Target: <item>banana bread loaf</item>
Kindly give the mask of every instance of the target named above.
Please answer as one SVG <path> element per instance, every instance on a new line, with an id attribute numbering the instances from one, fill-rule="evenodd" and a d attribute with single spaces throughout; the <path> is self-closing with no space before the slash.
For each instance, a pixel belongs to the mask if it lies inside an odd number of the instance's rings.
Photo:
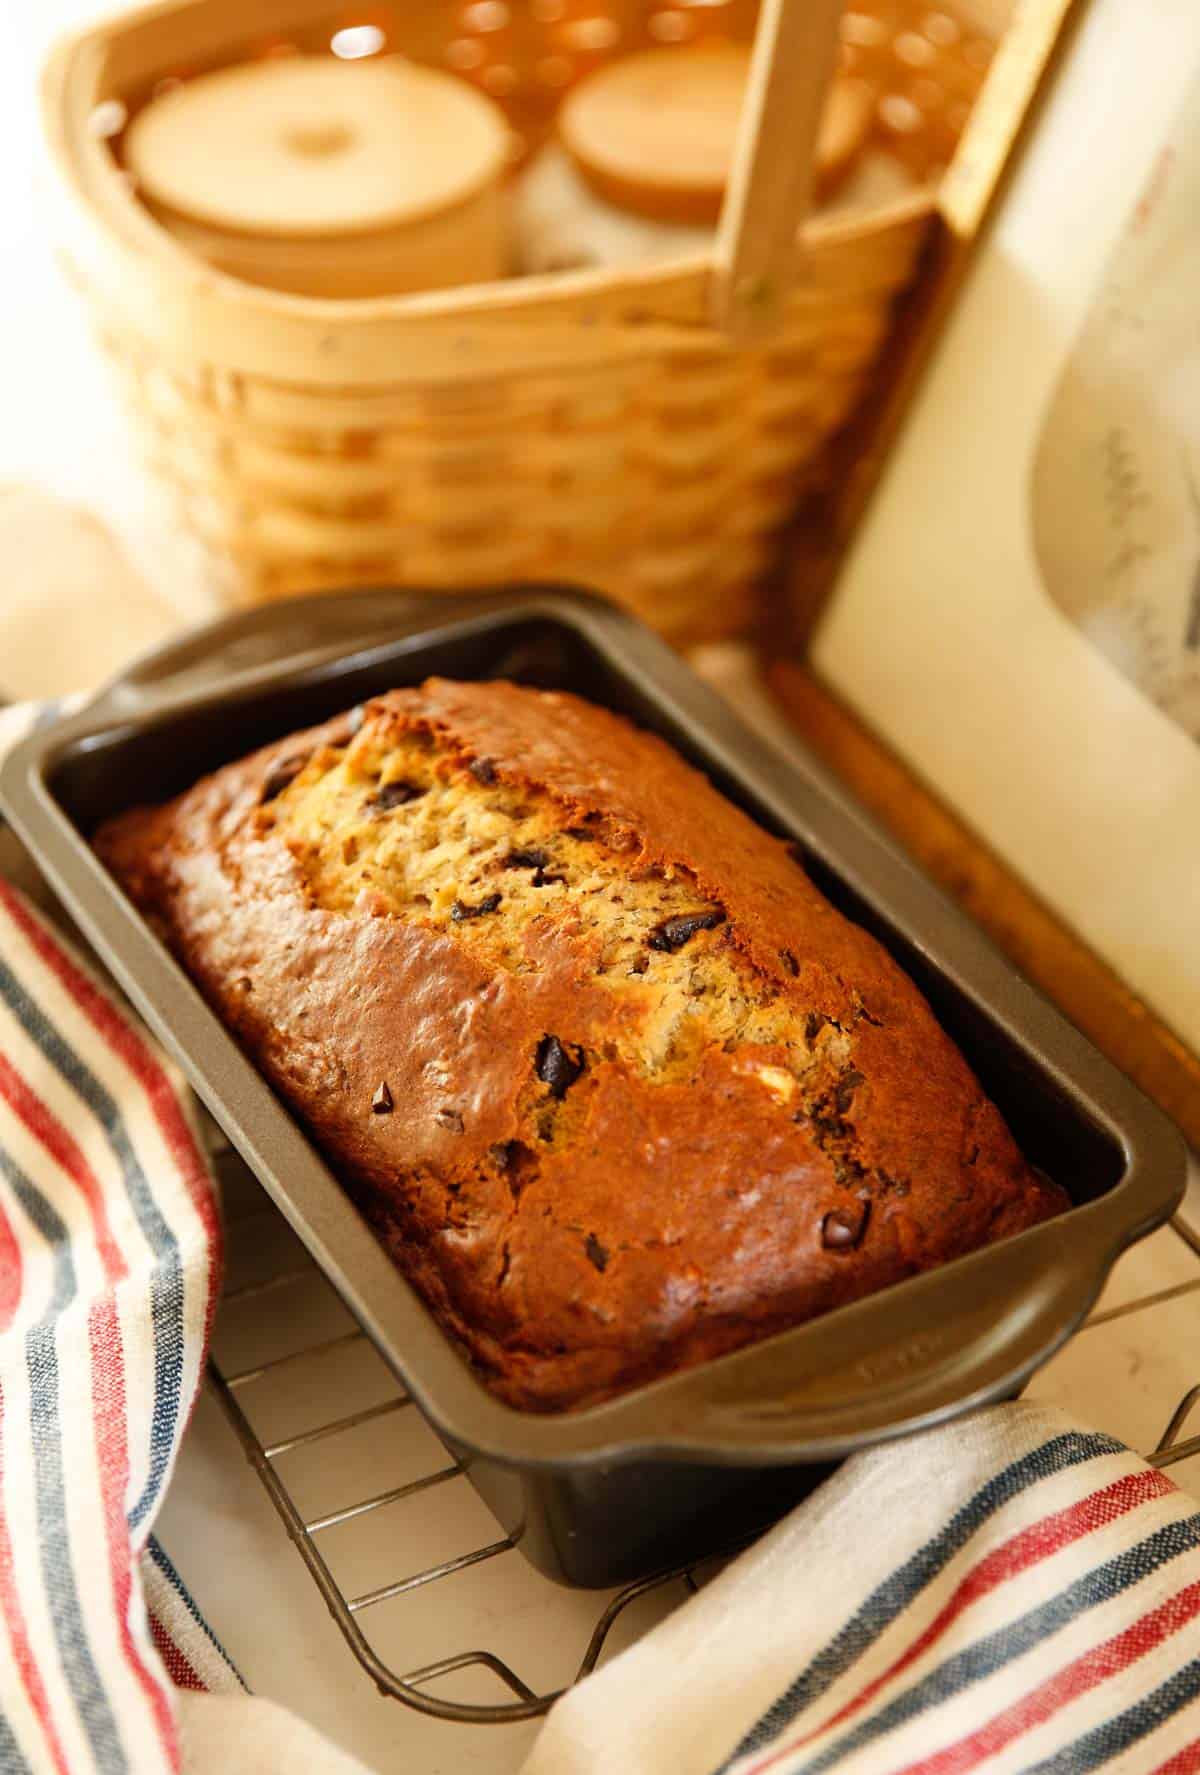
<path id="1" fill-rule="evenodd" d="M 822 898 L 784 843 L 768 835 L 658 739 L 568 694 L 431 679 L 222 769 L 167 806 L 124 814 L 96 836 L 101 856 L 316 1139 L 401 1268 L 499 1397 L 525 1410 L 567 1410 L 743 1345 L 1027 1227 L 1067 1206 L 1066 1196 L 1027 1166 L 1001 1118 L 913 985 L 875 941 Z"/>

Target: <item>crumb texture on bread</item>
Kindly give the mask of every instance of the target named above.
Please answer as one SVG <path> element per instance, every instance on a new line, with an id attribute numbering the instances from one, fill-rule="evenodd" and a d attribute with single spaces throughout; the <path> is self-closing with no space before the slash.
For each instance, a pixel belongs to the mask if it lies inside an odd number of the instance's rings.
<path id="1" fill-rule="evenodd" d="M 318 1142 L 400 1266 L 500 1398 L 527 1410 L 575 1408 L 797 1323 L 1030 1225 L 1067 1206 L 1062 1192 L 1036 1175 L 918 992 L 874 940 L 821 897 L 788 846 L 763 831 L 658 739 L 566 693 L 431 679 L 224 768 L 163 808 L 134 810 L 97 835 L 99 852 Z"/>

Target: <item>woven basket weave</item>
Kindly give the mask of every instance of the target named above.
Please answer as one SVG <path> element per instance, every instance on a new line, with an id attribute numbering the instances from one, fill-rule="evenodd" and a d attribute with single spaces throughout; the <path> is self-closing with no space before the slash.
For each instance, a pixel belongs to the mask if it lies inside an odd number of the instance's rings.
<path id="1" fill-rule="evenodd" d="M 46 71 L 45 116 L 68 200 L 63 244 L 137 419 L 149 462 L 170 487 L 185 527 L 204 542 L 213 584 L 232 603 L 267 599 L 306 589 L 381 581 L 458 589 L 514 578 L 562 579 L 604 588 L 679 643 L 742 631 L 779 532 L 799 498 L 820 488 L 825 444 L 853 412 L 886 342 L 897 299 L 910 284 L 935 211 L 929 180 L 949 159 L 993 45 L 947 0 L 937 10 L 908 0 L 863 0 L 843 18 L 843 61 L 877 88 L 876 139 L 927 183 L 879 211 L 813 218 L 799 236 L 783 323 L 765 344 L 733 346 L 709 322 L 710 262 L 582 272 L 399 298 L 329 303 L 237 283 L 190 258 L 142 209 L 119 166 L 119 140 L 96 132 L 97 107 L 135 109 L 162 82 L 255 54 L 318 49 L 346 22 L 378 22 L 392 49 L 457 70 L 502 102 L 526 150 L 545 137 L 564 88 L 607 56 L 646 44 L 752 34 L 753 13 L 735 0 L 701 7 L 614 0 L 495 0 L 366 8 L 351 21 L 317 0 L 273 0 L 257 8 L 253 42 L 233 0 L 187 0 L 119 18 L 61 47 Z"/>

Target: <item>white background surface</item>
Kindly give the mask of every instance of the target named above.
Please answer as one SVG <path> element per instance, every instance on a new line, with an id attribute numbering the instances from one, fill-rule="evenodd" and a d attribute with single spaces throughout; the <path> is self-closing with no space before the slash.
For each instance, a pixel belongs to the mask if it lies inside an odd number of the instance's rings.
<path id="1" fill-rule="evenodd" d="M 422 1775 L 516 1771 L 535 1728 L 458 1728 L 427 1721 L 378 1696 L 355 1666 L 211 1397 L 204 1397 L 160 1524 L 165 1544 L 254 1688 L 288 1703 L 378 1768 Z M 0 479 L 31 478 L 131 522 L 138 500 L 120 430 L 74 301 L 58 282 L 41 228 L 36 182 L 34 64 L 47 39 L 81 13 L 72 0 L 0 1 L 5 46 L 0 61 L 0 164 L 5 168 L 0 237 Z M 1200 1378 L 1196 1317 L 1200 1261 L 1179 1234 L 1166 1229 L 1120 1265 L 1096 1320 L 1040 1377 L 1034 1389 L 1144 1447 L 1154 1443 L 1180 1395 Z M 464 1643 L 458 1634 L 503 1653 L 521 1673 L 547 1681 L 579 1650 L 597 1614 L 596 1600 L 555 1590 L 533 1577 L 514 1553 L 477 1569 L 455 1595 L 431 1590 L 384 1623 L 404 1667 Z M 427 1494 L 439 1506 L 378 1523 L 375 1542 L 349 1546 L 346 1555 L 369 1580 L 399 1576 L 467 1540 L 495 1532 L 460 1481 L 456 1491 Z M 302 1285 L 262 1299 L 270 1304 L 223 1313 L 217 1349 L 233 1367 L 253 1358 L 255 1349 L 297 1347 L 338 1314 Z M 405 1446 L 363 1448 L 357 1461 L 326 1443 L 310 1477 L 315 1485 L 337 1485 L 342 1502 L 390 1484 L 398 1463 L 441 1459 L 412 1426 Z M 234 1217 L 234 1265 L 265 1263 L 283 1235 L 272 1218 L 245 1222 L 246 1202 Z M 986 463 L 958 448 L 925 456 L 921 480 L 936 490 L 952 453 L 986 483 Z M 863 637 L 847 626 L 825 638 L 826 661 L 843 672 Z M 1073 226 L 1069 188 L 1049 181 L 1044 229 Z M 89 670 L 67 634 L 54 634 L 43 643 L 61 651 L 63 673 L 85 682 Z M 1039 305 L 1026 277 L 1023 302 L 995 310 L 997 339 Z M 1168 18 L 1171 8 L 1155 0 L 1103 0 L 1127 21 L 1141 9 Z M 0 598 L 21 597 L 20 566 L 9 561 Z M 1012 388 L 997 383 L 988 395 L 1002 414 Z M 1119 86 L 1137 72 L 1124 60 L 1107 75 Z M 902 666 L 905 622 L 887 631 Z M 304 1410 L 324 1410 L 314 1382 Z M 899 559 L 911 538 L 893 536 L 893 554 Z M 17 666 L 0 658 L 0 685 Z"/>
<path id="2" fill-rule="evenodd" d="M 62 491 L 101 501 L 113 473 L 110 459 L 121 432 L 77 304 L 56 272 L 51 245 L 41 228 L 40 173 L 36 102 L 37 70 L 46 47 L 59 32 L 96 15 L 100 9 L 71 0 L 0 0 L 0 155 L 2 203 L 0 225 L 0 481 L 29 475 Z"/>

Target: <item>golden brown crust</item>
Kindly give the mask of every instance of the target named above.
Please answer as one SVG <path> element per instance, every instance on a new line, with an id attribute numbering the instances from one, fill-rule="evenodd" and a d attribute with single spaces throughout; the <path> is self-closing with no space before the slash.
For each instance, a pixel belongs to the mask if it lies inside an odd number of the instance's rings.
<path id="1" fill-rule="evenodd" d="M 359 726 L 342 718 L 227 767 L 163 809 L 134 810 L 97 835 L 101 855 L 324 1149 L 404 1270 L 502 1399 L 534 1411 L 575 1407 L 808 1318 L 1042 1220 L 1067 1203 L 1022 1160 L 1003 1122 L 914 987 L 870 936 L 828 905 L 790 854 L 657 739 L 565 693 L 435 680 L 370 702 Z M 561 884 L 515 936 L 518 897 L 501 872 L 491 916 L 476 918 L 479 888 L 448 917 L 371 888 L 345 906 L 329 900 L 347 796 L 378 794 L 380 766 L 424 746 L 429 782 L 454 785 L 470 816 L 537 820 L 555 843 L 587 822 L 605 870 L 629 877 L 628 928 L 645 932 L 647 894 L 680 892 L 723 914 L 678 947 L 696 960 L 696 1000 L 665 1064 L 648 1038 L 674 957 L 651 941 L 633 980 L 612 977 L 573 883 Z M 750 1036 L 716 1038 L 722 984 L 763 1006 Z M 403 808 L 385 830 L 406 844 Z M 343 801 L 319 804 L 337 778 Z"/>

